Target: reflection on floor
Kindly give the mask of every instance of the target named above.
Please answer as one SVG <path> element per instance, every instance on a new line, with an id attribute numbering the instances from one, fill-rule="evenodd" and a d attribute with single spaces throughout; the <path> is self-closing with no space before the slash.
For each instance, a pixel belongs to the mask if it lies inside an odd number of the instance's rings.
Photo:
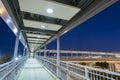
<path id="1" fill-rule="evenodd" d="M 48 73 L 45 69 L 36 59 L 30 58 L 26 61 L 26 62 L 23 68 L 22 72 L 21 72 L 19 77 L 18 80 L 55 80 L 55 78 L 54 77 L 49 74 L 51 73 Z"/>

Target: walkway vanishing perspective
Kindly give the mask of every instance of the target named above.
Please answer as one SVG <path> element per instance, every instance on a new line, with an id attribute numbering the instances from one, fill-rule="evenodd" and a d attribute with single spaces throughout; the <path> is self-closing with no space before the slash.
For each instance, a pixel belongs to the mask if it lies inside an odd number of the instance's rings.
<path id="1" fill-rule="evenodd" d="M 54 76 L 45 69 L 45 67 L 41 66 L 43 65 L 39 63 L 36 59 L 30 58 L 25 62 L 25 64 L 21 73 L 18 79 L 19 80 L 56 80 Z"/>
<path id="2" fill-rule="evenodd" d="M 112 72 L 107 70 L 95 68 L 90 67 L 72 63 L 70 62 L 65 61 L 61 61 L 61 56 L 60 58 L 61 52 L 60 47 L 61 43 L 60 42 L 60 38 L 61 36 L 82 23 L 94 16 L 100 12 L 113 4 L 119 0 L 0 0 L 0 17 L 12 31 L 15 35 L 16 36 L 14 49 L 14 53 L 13 60 L 10 61 L 6 63 L 0 65 L 0 80 L 17 80 L 15 79 L 22 80 L 55 80 L 58 78 L 61 80 L 120 80 L 120 74 L 115 72 Z M 47 45 L 55 39 L 57 40 L 55 55 L 55 58 L 49 58 L 46 53 L 51 54 L 46 51 L 47 47 Z M 22 57 L 18 57 L 19 41 L 23 44 L 24 48 Z M 33 54 L 35 57 L 35 59 L 29 57 L 32 55 L 33 58 Z M 44 53 L 40 50 L 44 48 Z M 42 54 L 44 55 L 38 55 L 38 53 Z M 54 74 L 56 78 L 54 78 Z M 67 51 L 62 51 L 65 52 Z"/>

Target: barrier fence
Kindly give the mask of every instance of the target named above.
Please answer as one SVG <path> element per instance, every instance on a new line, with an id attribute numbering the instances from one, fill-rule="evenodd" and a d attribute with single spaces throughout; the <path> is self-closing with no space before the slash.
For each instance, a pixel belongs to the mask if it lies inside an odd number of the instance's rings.
<path id="1" fill-rule="evenodd" d="M 15 59 L 6 63 L 0 65 L 0 80 L 14 80 L 17 76 L 19 72 L 22 68 L 23 65 L 27 58 L 28 57 L 21 57 L 23 58 Z"/>
<path id="2" fill-rule="evenodd" d="M 81 65 L 79 64 L 75 64 L 70 62 L 60 61 L 60 65 L 58 67 L 57 64 L 56 59 L 49 58 L 47 57 L 36 56 L 36 57 L 38 60 L 39 61 L 49 70 L 55 75 L 58 76 L 56 75 L 57 71 L 57 66 L 59 70 L 58 74 L 59 72 L 59 76 L 58 77 L 63 80 L 120 80 L 120 73 L 113 72 L 106 70 L 95 68 L 90 67 Z"/>

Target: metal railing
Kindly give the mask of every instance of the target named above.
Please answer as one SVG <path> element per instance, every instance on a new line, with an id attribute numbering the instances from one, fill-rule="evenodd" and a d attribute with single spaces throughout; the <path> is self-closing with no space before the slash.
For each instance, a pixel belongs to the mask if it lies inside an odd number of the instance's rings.
<path id="1" fill-rule="evenodd" d="M 94 68 L 85 66 L 79 64 L 69 63 L 71 62 L 60 61 L 60 66 L 58 66 L 59 70 L 59 75 L 58 77 L 63 80 L 120 80 L 120 73 L 113 72 L 106 70 Z M 56 75 L 56 70 L 57 68 L 56 61 L 55 59 L 47 58 L 46 56 L 46 58 L 38 56 L 36 58 L 49 70 L 55 75 Z"/>
<path id="2" fill-rule="evenodd" d="M 27 58 L 28 57 L 23 57 L 17 60 L 13 60 L 11 61 L 0 65 L 0 80 L 16 80 L 14 79 L 18 76 L 17 75 L 21 69 L 23 65 Z"/>

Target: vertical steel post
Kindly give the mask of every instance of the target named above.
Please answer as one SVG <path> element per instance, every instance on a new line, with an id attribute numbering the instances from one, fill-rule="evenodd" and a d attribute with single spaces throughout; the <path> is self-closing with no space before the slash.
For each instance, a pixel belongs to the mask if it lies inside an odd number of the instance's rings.
<path id="1" fill-rule="evenodd" d="M 66 62 L 66 66 L 67 72 L 67 78 L 66 76 L 67 79 L 65 80 L 70 80 L 70 74 L 69 69 L 68 62 Z"/>
<path id="2" fill-rule="evenodd" d="M 27 46 L 26 51 L 26 56 L 29 57 L 29 51 Z"/>
<path id="3" fill-rule="evenodd" d="M 41 50 L 40 48 L 40 52 L 38 56 L 42 57 L 41 56 Z"/>
<path id="4" fill-rule="evenodd" d="M 24 48 L 23 52 L 23 56 L 25 56 L 26 50 L 26 42 Z"/>
<path id="5" fill-rule="evenodd" d="M 44 59 L 46 56 L 46 44 L 44 47 Z"/>
<path id="6" fill-rule="evenodd" d="M 85 76 L 86 80 L 89 80 L 88 74 L 88 70 L 86 66 L 85 67 Z"/>
<path id="7" fill-rule="evenodd" d="M 20 30 L 18 30 L 16 37 L 15 45 L 14 50 L 14 58 L 18 57 L 17 56 L 18 49 L 19 41 Z"/>
<path id="8" fill-rule="evenodd" d="M 57 72 L 57 77 L 59 77 L 59 72 L 60 60 L 60 43 L 59 36 L 57 36 L 57 67 L 56 74 Z"/>
<path id="9" fill-rule="evenodd" d="M 44 62 L 43 62 L 45 66 L 46 64 L 46 60 L 45 62 L 46 58 L 46 44 L 44 47 L 44 57 L 43 55 Z"/>
<path id="10" fill-rule="evenodd" d="M 26 48 L 24 46 L 23 55 L 24 57 L 25 55 Z"/>

